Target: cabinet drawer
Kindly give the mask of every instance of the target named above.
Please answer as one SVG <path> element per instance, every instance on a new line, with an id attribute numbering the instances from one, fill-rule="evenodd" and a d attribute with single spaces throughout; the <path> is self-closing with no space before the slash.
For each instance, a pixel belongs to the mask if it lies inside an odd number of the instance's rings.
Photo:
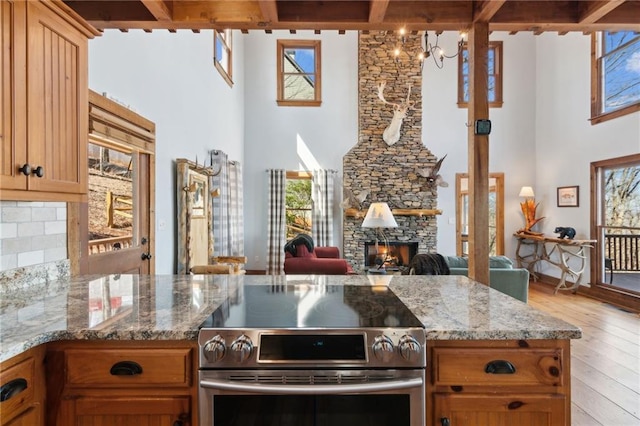
<path id="1" fill-rule="evenodd" d="M 23 411 L 34 403 L 34 371 L 35 367 L 33 358 L 27 358 L 27 359 L 5 370 L 0 372 L 0 384 L 3 388 L 3 393 L 11 387 L 13 396 L 0 403 L 0 409 L 2 420 L 4 421 Z"/>
<path id="2" fill-rule="evenodd" d="M 189 386 L 191 382 L 191 349 L 175 349 L 160 348 L 156 349 L 116 349 L 112 350 L 104 349 L 98 350 L 80 349 L 76 350 L 72 349 L 66 351 L 67 382 L 72 385 L 84 385 L 112 387 L 129 386 L 163 385 L 174 386 Z"/>
<path id="3" fill-rule="evenodd" d="M 434 385 L 454 386 L 471 385 L 483 386 L 490 385 L 502 385 L 535 386 L 541 385 L 562 386 L 562 349 L 480 349 L 465 349 L 464 352 L 456 348 L 434 348 L 432 368 Z"/>

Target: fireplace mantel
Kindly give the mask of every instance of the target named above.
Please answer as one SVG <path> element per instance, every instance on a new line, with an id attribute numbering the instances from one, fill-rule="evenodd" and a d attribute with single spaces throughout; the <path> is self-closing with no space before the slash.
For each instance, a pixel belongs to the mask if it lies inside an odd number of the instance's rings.
<path id="1" fill-rule="evenodd" d="M 430 216 L 441 215 L 443 210 L 435 209 L 391 209 L 393 216 L 419 216 L 417 217 Z M 346 209 L 344 211 L 345 216 L 349 217 L 362 218 L 366 215 L 367 211 L 352 208 Z"/>

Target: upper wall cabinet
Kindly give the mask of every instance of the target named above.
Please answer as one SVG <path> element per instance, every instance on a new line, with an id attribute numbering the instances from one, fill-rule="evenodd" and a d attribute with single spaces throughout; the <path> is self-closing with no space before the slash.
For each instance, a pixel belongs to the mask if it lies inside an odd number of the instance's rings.
<path id="1" fill-rule="evenodd" d="M 96 31 L 59 2 L 41 1 L 2 1 L 1 6 L 2 37 L 1 68 L 1 95 L 0 140 L 2 144 L 2 159 L 0 163 L 0 200 L 12 200 L 80 201 L 86 199 L 87 189 L 88 86 L 88 39 L 96 35 Z"/>

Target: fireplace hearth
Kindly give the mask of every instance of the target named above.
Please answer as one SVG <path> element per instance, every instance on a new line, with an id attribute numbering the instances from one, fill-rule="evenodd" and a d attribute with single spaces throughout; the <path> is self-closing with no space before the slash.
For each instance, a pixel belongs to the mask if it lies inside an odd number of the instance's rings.
<path id="1" fill-rule="evenodd" d="M 418 242 L 389 242 L 389 252 L 385 254 L 386 249 L 384 243 L 379 242 L 378 247 L 378 252 L 376 252 L 375 241 L 365 242 L 364 253 L 364 263 L 365 267 L 370 267 L 377 266 L 386 256 L 386 261 L 384 265 L 387 270 L 396 270 L 408 266 L 412 258 L 417 254 L 418 248 Z"/>

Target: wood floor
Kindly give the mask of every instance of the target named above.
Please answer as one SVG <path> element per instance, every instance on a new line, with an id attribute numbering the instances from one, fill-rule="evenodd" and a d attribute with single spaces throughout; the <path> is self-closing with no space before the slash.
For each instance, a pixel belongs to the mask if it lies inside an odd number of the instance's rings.
<path id="1" fill-rule="evenodd" d="M 593 425 L 614 426 L 640 426 L 640 315 L 624 311 L 611 305 L 582 296 L 569 293 L 559 293 L 554 296 L 552 287 L 537 283 L 531 283 L 529 301 L 531 306 L 582 328 L 583 338 L 571 341 L 572 411 L 572 426 L 589 426 Z"/>

